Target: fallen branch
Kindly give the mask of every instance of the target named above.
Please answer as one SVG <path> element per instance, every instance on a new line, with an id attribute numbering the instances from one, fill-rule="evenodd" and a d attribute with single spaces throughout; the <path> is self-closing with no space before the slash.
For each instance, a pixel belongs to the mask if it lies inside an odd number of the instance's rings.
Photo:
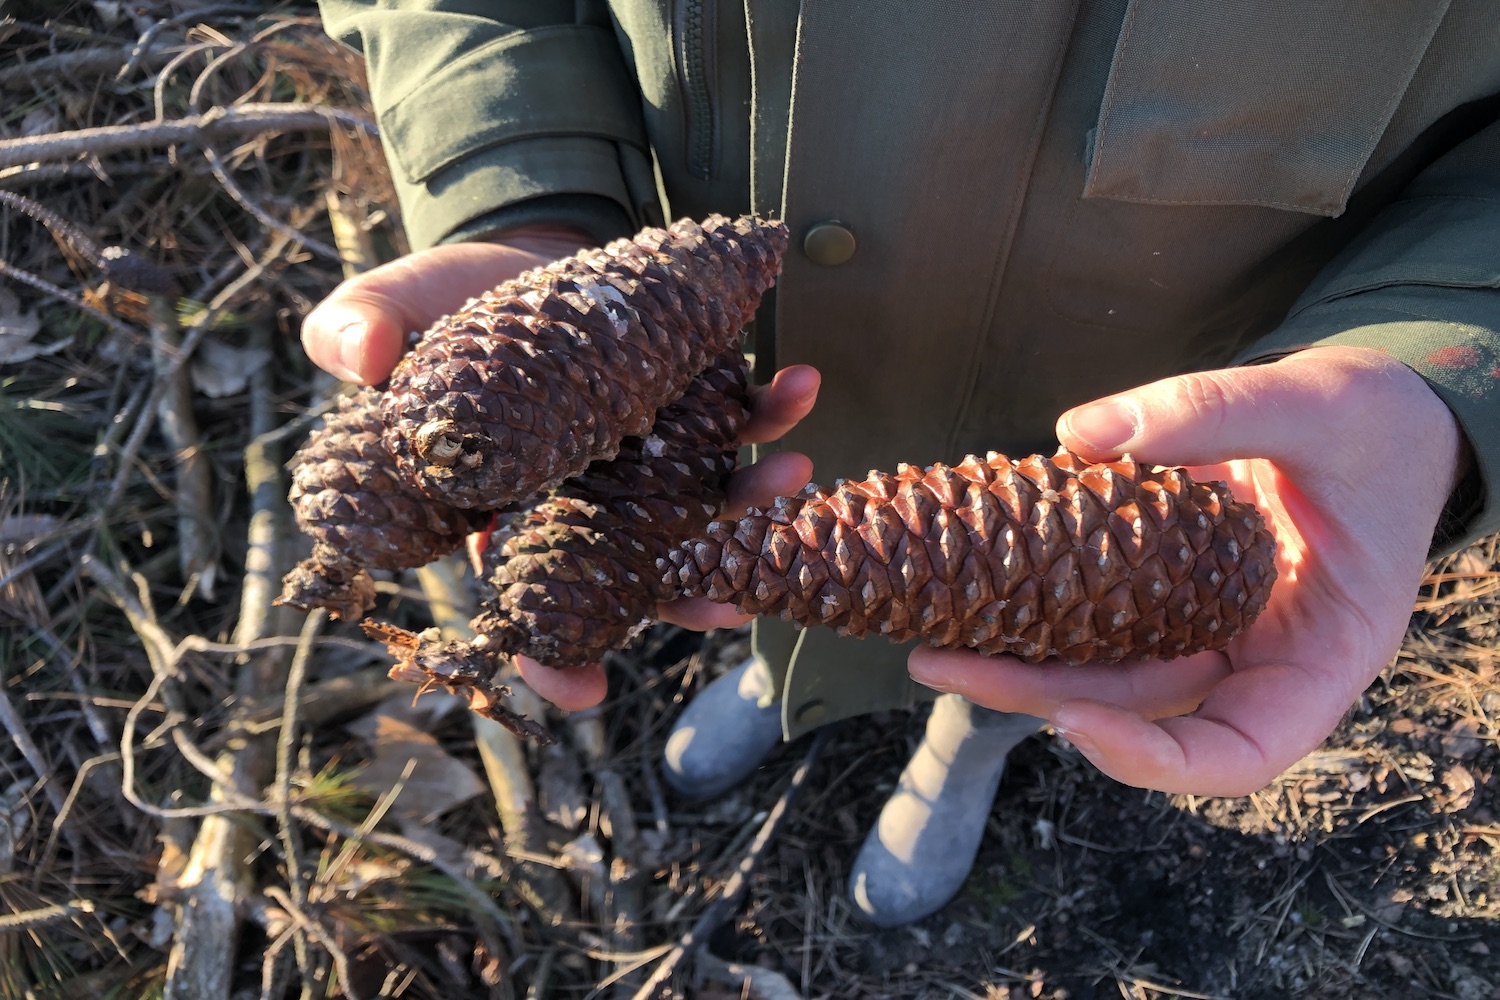
<path id="1" fill-rule="evenodd" d="M 51 905 L 32 910 L 0 915 L 0 933 L 11 933 L 33 930 L 69 919 L 81 913 L 90 914 L 96 910 L 92 901 L 85 899 L 75 899 L 66 903 Z"/>
<path id="2" fill-rule="evenodd" d="M 71 306 L 93 317 L 104 324 L 113 332 L 129 341 L 138 340 L 140 336 L 138 332 L 107 313 L 90 304 L 85 302 L 73 294 L 29 272 L 11 265 L 0 258 L 0 276 L 6 277 L 36 289 L 46 295 Z"/>
<path id="3" fill-rule="evenodd" d="M 118 70 L 132 60 L 137 44 L 123 46 L 84 49 L 45 56 L 26 62 L 20 62 L 0 69 L 0 90 L 19 89 L 34 85 L 40 77 L 66 77 L 72 79 L 84 76 L 109 74 Z M 167 61 L 176 50 L 170 49 L 155 49 L 143 54 L 137 62 L 144 60 L 156 65 Z"/>
<path id="4" fill-rule="evenodd" d="M 202 153 L 213 175 L 233 201 L 268 229 L 291 238 L 313 253 L 333 262 L 342 263 L 342 257 L 339 250 L 302 233 L 288 224 L 277 219 L 261 207 L 233 181 L 216 152 L 210 147 L 204 147 Z"/>
<path id="5" fill-rule="evenodd" d="M 9 735 L 12 742 L 41 781 L 43 791 L 56 814 L 63 815 L 66 796 L 55 780 L 57 776 L 55 769 L 43 756 L 8 697 L 0 690 L 0 727 Z"/>
<path id="6" fill-rule="evenodd" d="M 170 955 L 164 997 L 227 997 L 235 965 L 235 952 L 224 944 L 238 939 L 240 901 L 256 893 L 249 860 L 254 854 L 254 833 L 237 815 L 205 816 L 191 848 L 187 867 L 173 885 L 176 908 L 176 940 Z M 251 496 L 246 579 L 241 592 L 240 611 L 233 638 L 236 645 L 253 644 L 270 629 L 274 582 L 283 568 L 278 554 L 284 532 L 278 523 L 283 489 L 276 455 L 254 445 L 273 425 L 274 391 L 268 370 L 255 372 L 251 408 L 251 445 L 245 449 L 246 482 Z M 287 647 L 276 647 L 240 660 L 233 725 L 244 722 L 258 699 L 287 688 Z M 269 739 L 249 737 L 233 740 L 216 763 L 234 779 L 236 791 L 247 797 L 258 796 L 273 772 Z M 300 637 L 298 651 L 305 660 L 308 636 Z M 292 615 L 277 613 L 278 626 L 289 625 Z M 256 334 L 263 342 L 268 335 L 262 328 Z"/>
<path id="7" fill-rule="evenodd" d="M 339 126 L 361 129 L 372 135 L 379 134 L 375 123 L 362 115 L 322 105 L 291 103 L 254 103 L 228 107 L 216 107 L 203 114 L 178 119 L 117 126 L 103 126 L 0 141 L 0 168 L 36 162 L 66 160 L 82 155 L 101 156 L 126 150 L 215 141 L 267 132 L 333 128 Z"/>
<path id="8" fill-rule="evenodd" d="M 475 715 L 471 719 L 481 760 L 495 800 L 507 852 L 515 859 L 514 884 L 518 893 L 545 918 L 559 924 L 575 918 L 577 909 L 567 883 L 555 869 L 526 858 L 546 853 L 548 848 L 534 788 L 520 740 L 491 719 Z M 449 638 L 472 637 L 467 621 L 474 613 L 473 600 L 461 578 L 461 563 L 451 555 L 418 570 L 418 576 L 436 624 Z"/>
<path id="9" fill-rule="evenodd" d="M 179 565 L 186 591 L 195 590 L 205 599 L 212 600 L 219 552 L 215 543 L 219 531 L 212 512 L 212 484 L 207 459 L 203 452 L 192 407 L 193 393 L 186 369 L 170 364 L 183 344 L 173 298 L 155 294 L 148 297 L 148 321 L 153 348 L 153 361 L 158 380 L 165 383 L 157 408 L 157 422 L 171 450 L 176 472 L 175 500 L 179 546 Z"/>
<path id="10" fill-rule="evenodd" d="M 606 866 L 601 859 L 597 877 L 604 879 L 603 888 L 608 890 L 596 905 L 596 916 L 606 937 L 610 951 L 622 954 L 637 951 L 645 904 L 642 889 L 642 869 L 654 867 L 655 858 L 645 858 L 629 792 L 623 779 L 610 763 L 604 725 L 597 711 L 575 714 L 569 722 L 576 742 L 581 747 L 599 788 L 603 817 L 607 822 L 613 860 Z M 612 996 L 631 997 L 640 986 L 637 970 L 622 973 L 612 986 Z"/>

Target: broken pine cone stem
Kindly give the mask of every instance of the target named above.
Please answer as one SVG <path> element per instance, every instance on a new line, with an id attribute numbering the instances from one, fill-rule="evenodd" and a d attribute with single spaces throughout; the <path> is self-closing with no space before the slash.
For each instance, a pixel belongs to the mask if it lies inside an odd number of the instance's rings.
<path id="1" fill-rule="evenodd" d="M 1181 469 L 1158 470 L 1129 460 L 1090 466 L 1065 451 L 1053 457 L 1032 456 L 1016 462 L 995 453 L 954 466 L 908 467 L 829 490 L 811 486 L 796 498 L 781 498 L 768 511 L 710 525 L 706 537 L 672 552 L 661 568 L 687 595 L 734 603 L 744 614 L 777 615 L 803 626 L 824 625 L 856 638 L 876 633 L 894 641 L 921 639 L 934 646 L 1011 654 L 1033 663 L 1053 656 L 1070 664 L 1174 657 L 1223 647 L 1263 611 L 1276 575 L 1273 538 L 1255 507 L 1231 498 L 1223 484 L 1196 483 Z"/>

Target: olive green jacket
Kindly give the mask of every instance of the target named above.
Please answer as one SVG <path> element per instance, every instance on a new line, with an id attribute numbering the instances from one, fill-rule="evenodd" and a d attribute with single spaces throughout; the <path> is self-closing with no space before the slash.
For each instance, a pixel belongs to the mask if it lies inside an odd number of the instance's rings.
<path id="1" fill-rule="evenodd" d="M 467 238 L 533 221 L 572 222 L 605 239 L 665 217 L 756 210 L 786 219 L 796 247 L 753 336 L 758 370 L 809 362 L 826 373 L 817 411 L 782 444 L 811 454 L 821 481 L 896 464 L 956 460 L 966 452 L 1051 450 L 1055 417 L 1068 406 L 1184 370 L 1265 359 L 1316 343 L 1381 347 L 1419 371 L 1454 411 L 1473 445 L 1479 473 L 1441 547 L 1500 530 L 1493 483 L 1500 461 L 1500 21 L 1491 0 L 617 0 L 322 0 L 328 31 L 365 52 L 382 132 L 414 246 Z M 787 730 L 910 700 L 903 650 L 872 641 L 859 645 L 809 631 L 786 687 Z M 758 639 L 775 663 L 788 658 L 791 636 L 767 627 Z"/>

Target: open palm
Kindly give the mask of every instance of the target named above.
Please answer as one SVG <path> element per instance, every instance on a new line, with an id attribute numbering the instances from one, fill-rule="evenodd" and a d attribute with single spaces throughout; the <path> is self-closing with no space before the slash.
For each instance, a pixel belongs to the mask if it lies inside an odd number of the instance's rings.
<path id="1" fill-rule="evenodd" d="M 910 666 L 915 680 L 996 709 L 1045 716 L 1104 772 L 1129 784 L 1173 792 L 1235 796 L 1259 789 L 1321 742 L 1400 646 L 1437 519 L 1463 465 L 1464 444 L 1451 414 L 1417 374 L 1382 353 L 1358 348 L 1314 348 L 1270 364 L 1179 376 L 1103 401 L 1104 411 L 1074 410 L 1058 423 L 1063 443 L 1093 461 L 1127 452 L 1141 462 L 1187 466 L 1196 478 L 1227 481 L 1234 495 L 1259 506 L 1277 541 L 1278 579 L 1264 614 L 1225 649 L 1175 660 L 1072 667 L 924 648 L 913 653 Z M 1115 428 L 1126 437 L 1106 441 Z"/>

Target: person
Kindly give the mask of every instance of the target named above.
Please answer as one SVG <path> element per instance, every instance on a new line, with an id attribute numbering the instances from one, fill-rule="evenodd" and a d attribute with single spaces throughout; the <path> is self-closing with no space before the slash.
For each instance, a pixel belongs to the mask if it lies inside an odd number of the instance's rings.
<path id="1" fill-rule="evenodd" d="M 874 923 L 892 927 L 936 911 L 961 885 L 975 856 L 1008 750 L 1046 720 L 1104 773 L 1136 786 L 1205 795 L 1245 795 L 1316 747 L 1399 647 L 1426 557 L 1500 528 L 1491 482 L 1500 447 L 1500 23 L 1485 0 L 1272 0 L 1066 0 L 989 4 L 758 0 L 322 0 L 326 30 L 366 54 L 370 86 L 414 253 L 342 285 L 304 321 L 310 358 L 352 382 L 378 382 L 395 362 L 403 336 L 479 290 L 549 258 L 672 217 L 753 211 L 786 220 L 794 240 L 779 282 L 747 337 L 760 385 L 751 433 L 759 459 L 734 481 L 741 505 L 872 469 L 1065 446 L 1092 460 L 1127 454 L 1225 482 L 1269 517 L 1281 576 L 1265 614 L 1225 650 L 1168 662 L 1071 667 L 841 638 L 757 622 L 753 658 L 691 702 L 667 743 L 666 775 L 687 794 L 713 794 L 744 777 L 776 741 L 831 721 L 939 694 L 921 744 L 852 867 L 853 905 Z M 550 671 L 527 664 L 525 679 L 564 709 L 598 702 L 605 684 L 598 665 Z M 733 610 L 680 601 L 661 617 L 701 628 L 733 623 Z"/>

